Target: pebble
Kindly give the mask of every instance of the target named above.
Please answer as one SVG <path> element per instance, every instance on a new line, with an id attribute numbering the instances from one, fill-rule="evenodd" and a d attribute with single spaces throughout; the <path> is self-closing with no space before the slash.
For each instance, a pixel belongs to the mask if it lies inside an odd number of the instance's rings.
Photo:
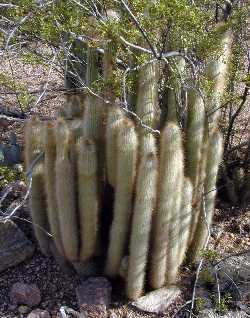
<path id="1" fill-rule="evenodd" d="M 40 291 L 36 285 L 32 284 L 31 285 L 22 283 L 15 283 L 12 287 L 10 292 L 9 295 L 10 300 L 12 304 L 16 304 L 27 305 L 31 307 L 39 305 L 41 301 L 41 296 Z"/>
<path id="2" fill-rule="evenodd" d="M 51 318 L 50 313 L 46 310 L 35 309 L 34 311 L 33 309 L 32 313 L 31 311 L 27 317 L 28 318 Z"/>
<path id="3" fill-rule="evenodd" d="M 26 314 L 30 311 L 30 307 L 23 305 L 22 305 L 18 307 L 18 312 L 22 314 Z"/>

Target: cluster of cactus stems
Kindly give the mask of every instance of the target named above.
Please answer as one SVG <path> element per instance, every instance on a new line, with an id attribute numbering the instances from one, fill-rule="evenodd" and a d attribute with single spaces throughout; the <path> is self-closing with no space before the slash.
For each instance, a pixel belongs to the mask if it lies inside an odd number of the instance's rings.
<path id="1" fill-rule="evenodd" d="M 44 152 L 45 156 L 33 169 L 30 202 L 35 234 L 43 252 L 48 255 L 52 246 L 68 261 L 81 267 L 83 273 L 85 266 L 97 258 L 101 260 L 100 272 L 112 279 L 122 275 L 126 283 L 126 293 L 129 299 L 135 299 L 143 295 L 146 289 L 156 289 L 166 286 L 176 284 L 180 267 L 184 261 L 193 262 L 197 261 L 206 242 L 213 215 L 216 191 L 216 178 L 222 155 L 223 144 L 221 135 L 218 129 L 218 115 L 212 115 L 212 125 L 207 114 L 207 109 L 213 110 L 218 104 L 218 94 L 222 94 L 225 87 L 226 65 L 224 60 L 229 58 L 231 34 L 227 32 L 223 37 L 224 53 L 221 59 L 211 63 L 207 71 L 209 76 L 214 79 L 215 94 L 205 106 L 204 98 L 195 89 L 188 92 L 187 121 L 184 128 L 178 118 L 176 94 L 180 94 L 181 86 L 175 91 L 169 90 L 167 115 L 163 126 L 158 98 L 159 61 L 148 63 L 139 69 L 137 97 L 135 111 L 145 125 L 129 115 L 115 102 L 112 90 L 108 90 L 105 97 L 111 101 L 104 105 L 103 100 L 90 94 L 83 96 L 69 95 L 59 118 L 53 122 L 46 123 L 34 118 L 27 124 L 25 137 L 26 147 L 25 152 L 27 168 L 40 152 Z M 97 56 L 96 50 L 90 47 L 87 51 L 87 84 L 91 88 L 98 77 Z M 113 70 L 112 50 L 107 45 L 107 51 L 104 55 L 104 76 L 109 79 Z M 185 70 L 185 62 L 180 57 L 175 65 L 181 73 Z M 107 189 L 114 196 L 109 207 L 112 211 L 107 211 Z M 160 135 L 155 134 L 145 126 L 160 130 Z"/>

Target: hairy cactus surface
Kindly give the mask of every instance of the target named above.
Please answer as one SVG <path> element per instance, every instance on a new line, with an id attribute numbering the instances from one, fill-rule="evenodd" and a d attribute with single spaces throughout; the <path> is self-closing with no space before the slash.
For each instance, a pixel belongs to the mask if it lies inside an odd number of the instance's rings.
<path id="1" fill-rule="evenodd" d="M 124 119 L 118 132 L 116 148 L 117 150 L 116 174 L 117 180 L 115 193 L 114 214 L 111 228 L 109 245 L 105 270 L 106 274 L 110 276 L 116 276 L 118 273 L 120 265 L 125 248 L 126 242 L 128 238 L 129 229 L 129 225 L 132 209 L 132 197 L 136 171 L 137 150 L 138 146 L 137 136 L 133 122 L 127 119 Z"/>
<path id="2" fill-rule="evenodd" d="M 178 256 L 178 243 L 179 230 L 181 197 L 184 174 L 184 166 L 183 153 L 182 136 L 181 131 L 177 124 L 169 122 L 163 130 L 161 138 L 161 146 L 159 174 L 159 187 L 157 212 L 155 216 L 153 232 L 154 233 L 150 275 L 150 284 L 152 288 L 160 288 L 168 282 L 169 284 L 174 282 L 176 278 L 176 264 Z"/>

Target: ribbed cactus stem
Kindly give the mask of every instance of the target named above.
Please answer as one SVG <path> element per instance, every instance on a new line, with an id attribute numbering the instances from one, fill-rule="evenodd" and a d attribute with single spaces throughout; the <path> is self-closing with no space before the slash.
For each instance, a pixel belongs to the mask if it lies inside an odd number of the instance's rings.
<path id="1" fill-rule="evenodd" d="M 181 95 L 181 91 L 180 82 L 179 84 L 176 80 L 172 82 L 177 82 L 176 88 L 174 89 L 168 89 L 167 102 L 167 121 L 177 122 L 178 121 L 177 114 L 178 105 L 177 101 L 177 97 L 180 97 Z M 177 72 L 178 75 L 181 76 L 183 74 L 185 66 L 185 59 L 181 57 L 177 58 L 176 59 L 175 68 Z M 173 78 L 173 74 L 170 74 L 171 78 Z"/>
<path id="2" fill-rule="evenodd" d="M 186 144 L 186 174 L 190 179 L 193 185 L 193 206 L 196 206 L 199 202 L 199 190 L 200 171 L 201 167 L 200 164 L 202 161 L 203 144 L 204 140 L 205 118 L 205 110 L 203 100 L 201 96 L 197 93 L 190 90 L 188 98 L 188 112 Z M 199 209 L 193 209 L 191 226 L 190 231 L 190 237 L 192 238 L 195 231 L 198 219 L 199 213 Z"/>
<path id="3" fill-rule="evenodd" d="M 191 181 L 187 178 L 185 178 L 184 181 L 182 191 L 182 196 L 180 212 L 180 229 L 178 242 L 179 246 L 179 250 L 178 261 L 176 265 L 179 266 L 183 263 L 186 253 L 188 246 L 190 231 L 190 226 L 192 218 L 192 203 L 193 187 Z"/>
<path id="4" fill-rule="evenodd" d="M 71 261 L 76 261 L 78 257 L 78 248 L 79 244 L 76 211 L 75 179 L 74 166 L 70 159 L 70 150 L 71 146 L 70 141 L 70 131 L 65 122 L 62 120 L 58 122 L 56 129 L 56 138 L 57 148 L 55 169 L 56 173 L 56 197 L 59 214 L 60 230 L 62 234 L 62 240 L 64 252 L 67 259 Z"/>
<path id="5" fill-rule="evenodd" d="M 204 184 L 204 190 L 203 203 L 202 208 L 192 244 L 190 248 L 190 252 L 189 259 L 194 262 L 198 260 L 201 250 L 203 249 L 209 234 L 208 229 L 211 225 L 214 212 L 215 201 L 216 195 L 216 183 L 219 166 L 222 158 L 223 150 L 223 139 L 221 135 L 218 131 L 214 131 L 210 137 L 209 135 L 209 144 L 207 161 L 206 170 L 206 178 Z"/>
<path id="6" fill-rule="evenodd" d="M 149 153 L 152 152 L 156 154 L 157 154 L 157 150 L 156 137 L 150 132 L 146 132 L 145 130 L 144 134 L 141 134 L 141 136 L 139 146 L 139 154 L 141 159 L 144 155 Z"/>
<path id="7" fill-rule="evenodd" d="M 151 228 L 153 208 L 155 208 L 157 183 L 157 158 L 155 153 L 148 153 L 141 159 L 138 174 L 136 188 L 135 206 L 134 207 L 132 223 L 132 229 L 129 248 L 129 260 L 127 284 L 127 295 L 129 299 L 136 299 L 143 295 L 146 272 L 146 266 L 148 261 L 149 251 L 149 243 Z"/>
<path id="8" fill-rule="evenodd" d="M 94 255 L 97 244 L 98 234 L 99 220 L 98 212 L 99 214 L 99 203 L 97 185 L 97 158 L 96 147 L 94 143 L 91 139 L 84 138 L 80 138 L 77 145 L 78 151 L 78 188 L 80 223 L 81 234 L 81 238 L 80 261 L 84 262 L 88 259 Z"/>
<path id="9" fill-rule="evenodd" d="M 132 198 L 134 182 L 136 170 L 137 151 L 138 143 L 134 125 L 132 121 L 128 119 L 124 119 L 119 129 L 117 137 L 117 167 L 115 199 L 113 221 L 111 227 L 110 237 L 107 257 L 105 269 L 106 274 L 112 277 L 116 276 L 118 273 L 122 258 L 124 255 L 124 251 L 128 237 L 129 227 L 132 209 Z"/>
<path id="10" fill-rule="evenodd" d="M 158 91 L 159 69 L 159 65 L 158 61 L 151 63 L 147 64 L 139 70 L 138 81 L 139 85 L 138 90 L 138 94 L 136 106 L 136 112 L 139 117 L 144 124 L 155 129 L 159 123 L 160 115 L 160 110 L 158 100 Z M 143 131 L 146 129 L 139 124 L 139 129 Z"/>
<path id="11" fill-rule="evenodd" d="M 219 58 L 211 61 L 206 72 L 207 78 L 214 81 L 213 93 L 209 101 L 208 105 L 208 109 L 209 121 L 211 122 L 210 127 L 210 131 L 216 129 L 217 129 L 218 120 L 221 112 L 221 108 L 220 106 L 223 95 L 226 87 L 228 70 L 232 46 L 233 34 L 232 30 L 228 30 L 222 34 L 221 37 L 222 52 Z"/>
<path id="12" fill-rule="evenodd" d="M 108 110 L 106 129 L 105 137 L 106 147 L 106 160 L 107 178 L 109 183 L 110 183 L 114 188 L 116 184 L 117 160 L 117 146 L 116 148 L 117 140 L 117 134 L 120 128 L 122 123 L 122 119 L 126 118 L 125 117 L 120 107 L 112 105 Z"/>
<path id="13" fill-rule="evenodd" d="M 44 170 L 45 184 L 47 204 L 48 214 L 48 218 L 50 229 L 51 235 L 58 252 L 62 255 L 64 254 L 63 250 L 62 239 L 60 229 L 58 210 L 57 202 L 55 198 L 56 188 L 56 180 L 55 182 L 56 177 L 55 173 L 56 151 L 55 127 L 52 123 L 47 123 L 45 127 L 44 137 L 45 151 Z"/>
<path id="14" fill-rule="evenodd" d="M 177 268 L 176 264 L 178 260 L 178 235 L 180 231 L 180 216 L 181 196 L 184 176 L 183 169 L 184 161 L 183 157 L 182 134 L 179 126 L 174 123 L 168 122 L 161 135 L 161 148 L 160 157 L 159 180 L 158 203 L 157 212 L 155 215 L 153 229 L 153 241 L 150 274 L 150 285 L 155 289 L 159 288 L 166 284 L 166 283 L 171 284 L 175 282 L 177 272 Z"/>
<path id="15" fill-rule="evenodd" d="M 76 118 L 81 116 L 83 112 L 83 105 L 84 97 L 80 94 L 79 94 L 73 93 L 75 94 L 67 95 L 65 103 L 63 107 L 60 111 L 59 113 L 60 117 L 66 118 L 67 119 L 71 119 Z"/>
<path id="16" fill-rule="evenodd" d="M 83 120 L 83 135 L 88 138 L 90 138 L 96 141 L 99 141 L 103 134 L 103 128 L 102 130 L 103 122 L 103 102 L 98 98 L 90 93 L 88 93 L 86 97 L 85 106 L 85 110 Z M 89 88 L 93 89 L 93 84 L 98 78 L 98 53 L 96 48 L 89 47 L 87 51 L 87 72 L 86 83 Z"/>
<path id="17" fill-rule="evenodd" d="M 30 195 L 30 200 L 31 214 L 34 232 L 36 239 L 37 239 L 43 254 L 48 255 L 50 252 L 49 246 L 50 242 L 50 238 L 46 207 L 45 189 L 44 178 L 44 163 L 43 159 L 40 159 L 33 168 L 32 173 L 32 185 Z M 30 122 L 27 124 L 25 134 L 25 159 L 28 170 L 32 163 L 44 150 L 44 145 L 42 135 L 42 126 L 38 119 L 32 118 Z"/>

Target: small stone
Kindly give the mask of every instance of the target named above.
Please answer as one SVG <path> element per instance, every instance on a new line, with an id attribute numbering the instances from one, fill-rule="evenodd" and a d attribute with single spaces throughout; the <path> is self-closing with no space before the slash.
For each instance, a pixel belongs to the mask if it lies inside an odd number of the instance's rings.
<path id="1" fill-rule="evenodd" d="M 10 220 L 5 221 L 0 221 L 0 273 L 8 268 L 16 265 L 22 262 L 33 255 L 34 251 L 34 245 L 28 240 L 23 232 L 19 229 L 15 223 Z"/>
<path id="2" fill-rule="evenodd" d="M 146 312 L 159 314 L 164 312 L 175 300 L 180 294 L 180 290 L 176 287 L 172 286 L 174 287 L 166 288 L 161 288 L 149 293 L 133 302 L 132 301 L 132 306 L 136 307 L 140 310 L 146 311 Z"/>
<path id="3" fill-rule="evenodd" d="M 27 317 L 28 318 L 51 318 L 51 317 L 48 311 L 46 310 L 35 309 L 34 311 L 33 309 L 32 313 L 31 311 Z"/>
<path id="4" fill-rule="evenodd" d="M 107 318 L 107 308 L 111 301 L 111 292 L 112 288 L 109 282 L 106 278 L 102 277 L 97 277 L 95 278 L 90 278 L 83 282 L 76 290 L 77 297 L 78 303 L 81 313 L 85 313 L 87 317 L 92 317 Z"/>
<path id="5" fill-rule="evenodd" d="M 22 314 L 27 314 L 30 310 L 30 308 L 28 306 L 22 305 L 18 307 L 18 312 Z"/>
<path id="6" fill-rule="evenodd" d="M 22 283 L 15 283 L 12 287 L 10 292 L 9 295 L 10 299 L 13 304 L 18 304 L 27 305 L 31 307 L 39 305 L 41 301 L 41 295 L 39 290 L 37 286 L 33 284 L 31 285 L 26 284 Z"/>

